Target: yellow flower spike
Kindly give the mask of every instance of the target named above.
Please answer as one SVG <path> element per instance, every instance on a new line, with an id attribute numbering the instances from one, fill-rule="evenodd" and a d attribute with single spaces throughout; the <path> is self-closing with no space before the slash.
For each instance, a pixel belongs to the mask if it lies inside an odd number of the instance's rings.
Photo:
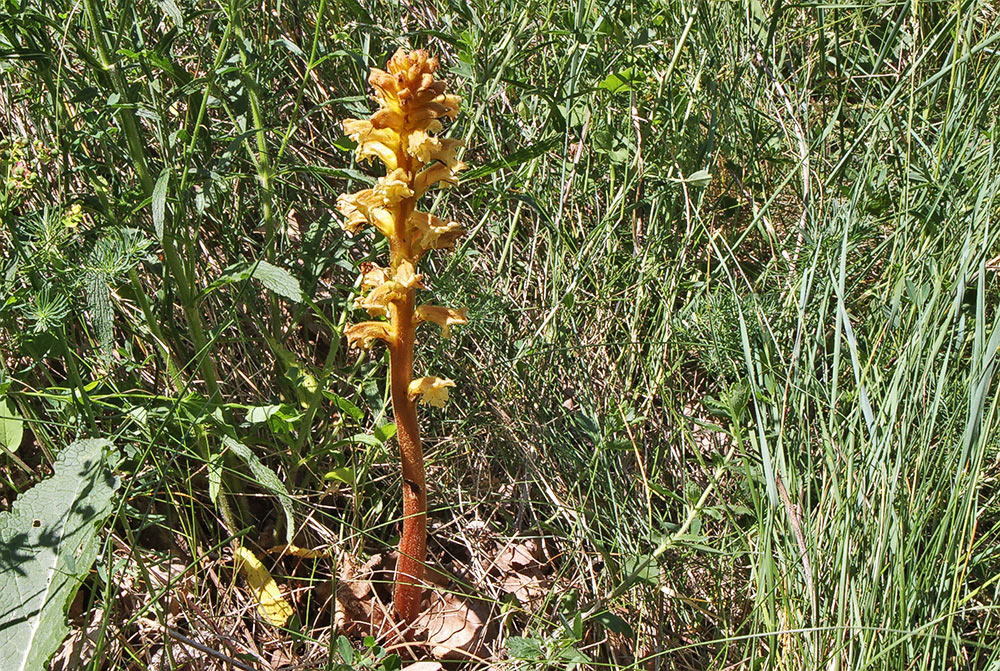
<path id="1" fill-rule="evenodd" d="M 414 195 L 406 172 L 401 169 L 396 169 L 387 175 L 378 179 L 378 183 L 374 190 L 377 195 L 381 197 L 382 201 L 381 206 L 389 208 L 395 207 L 401 201 Z"/>
<path id="2" fill-rule="evenodd" d="M 376 288 L 390 279 L 391 274 L 388 269 L 370 263 L 367 268 L 363 268 L 362 282 L 361 285 L 363 290 L 368 290 Z"/>
<path id="3" fill-rule="evenodd" d="M 467 324 L 467 310 L 463 308 L 461 309 L 456 309 L 433 305 L 426 304 L 417 308 L 415 316 L 418 323 L 425 322 L 432 322 L 438 325 L 441 330 L 441 336 L 446 339 L 450 337 L 450 327 L 454 325 L 462 325 Z"/>
<path id="4" fill-rule="evenodd" d="M 420 610 L 426 548 L 426 481 L 415 401 L 443 407 L 454 381 L 433 377 L 413 379 L 415 327 L 426 320 L 439 324 L 446 338 L 452 326 L 466 323 L 465 310 L 426 305 L 416 308 L 416 292 L 426 288 L 415 266 L 428 250 L 449 248 L 464 231 L 458 223 L 417 211 L 418 200 L 434 185 L 448 186 L 458 183 L 457 173 L 466 166 L 457 156 L 462 141 L 440 137 L 444 119 L 458 117 L 460 97 L 445 93 L 445 84 L 433 77 L 440 63 L 423 51 L 396 51 L 384 70 L 372 69 L 369 79 L 378 108 L 367 120 L 350 119 L 343 122 L 344 131 L 357 143 L 357 159 L 379 158 L 387 170 L 372 188 L 338 198 L 337 207 L 344 216 L 343 228 L 352 234 L 368 223 L 381 232 L 389 242 L 390 259 L 387 269 L 371 265 L 364 268 L 361 284 L 365 293 L 354 302 L 357 307 L 388 321 L 365 322 L 346 327 L 345 336 L 353 347 L 370 348 L 376 339 L 387 342 L 390 358 L 390 388 L 403 475 L 403 516 L 393 601 L 396 612 L 404 623 L 413 622 Z"/>
<path id="5" fill-rule="evenodd" d="M 393 128 L 385 127 L 375 128 L 370 120 L 362 120 L 348 119 L 343 122 L 343 127 L 346 134 L 357 143 L 356 154 L 359 160 L 369 160 L 376 157 L 384 163 L 388 170 L 395 170 L 398 165 L 398 159 L 395 149 L 399 144 L 399 135 Z"/>
<path id="6" fill-rule="evenodd" d="M 364 309 L 373 317 L 379 316 L 384 317 L 388 316 L 388 305 L 403 298 L 405 294 L 405 288 L 393 280 L 389 280 L 377 287 L 369 293 L 358 298 L 355 302 L 355 308 Z"/>
<path id="7" fill-rule="evenodd" d="M 434 184 L 439 184 L 443 187 L 449 187 L 458 183 L 458 179 L 457 172 L 467 167 L 463 162 L 457 161 L 454 168 L 442 163 L 434 163 L 419 173 L 414 180 L 413 190 L 418 197 L 423 196 Z"/>
<path id="8" fill-rule="evenodd" d="M 453 380 L 430 376 L 420 378 L 412 381 L 409 385 L 408 390 L 408 397 L 412 401 L 418 398 L 421 403 L 434 406 L 442 409 L 448 401 L 448 389 L 456 386 Z"/>
<path id="9" fill-rule="evenodd" d="M 406 289 L 425 288 L 423 281 L 423 275 L 416 273 L 413 263 L 405 259 L 400 262 L 395 271 L 394 280 Z"/>
<path id="10" fill-rule="evenodd" d="M 464 142 L 460 140 L 447 138 L 440 140 L 440 147 L 434 151 L 430 153 L 430 158 L 434 160 L 439 161 L 454 172 L 465 168 L 465 164 L 457 159 L 457 152 L 464 146 Z"/>
<path id="11" fill-rule="evenodd" d="M 370 224 L 376 228 L 387 237 L 391 237 L 395 229 L 395 219 L 392 212 L 384 207 L 386 196 L 385 192 L 377 188 L 363 190 L 353 194 L 345 194 L 338 196 L 337 207 L 347 220 L 341 225 L 346 231 L 353 234 L 363 225 Z"/>
<path id="12" fill-rule="evenodd" d="M 345 218 L 341 225 L 343 229 L 349 233 L 354 234 L 363 226 L 368 224 L 367 216 L 359 209 L 357 197 L 360 194 L 344 194 L 337 197 L 337 208 Z"/>
<path id="13" fill-rule="evenodd" d="M 409 134 L 406 150 L 408 154 L 423 163 L 428 163 L 431 159 L 432 155 L 441 151 L 442 145 L 442 140 L 421 130 L 415 130 Z"/>
<path id="14" fill-rule="evenodd" d="M 408 289 L 425 288 L 422 282 L 423 275 L 416 274 L 412 263 L 403 260 L 391 278 L 389 269 L 375 266 L 365 272 L 362 277 L 362 288 L 370 292 L 361 295 L 355 300 L 354 304 L 357 309 L 364 309 L 372 316 L 388 316 L 388 310 L 389 304 L 404 299 Z"/>

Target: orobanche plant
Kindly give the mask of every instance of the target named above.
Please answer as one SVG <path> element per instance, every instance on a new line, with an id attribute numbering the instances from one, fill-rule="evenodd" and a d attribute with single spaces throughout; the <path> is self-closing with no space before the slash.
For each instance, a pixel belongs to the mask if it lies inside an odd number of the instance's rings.
<path id="1" fill-rule="evenodd" d="M 396 570 L 394 606 L 401 620 L 411 622 L 419 612 L 426 555 L 426 491 L 422 449 L 416 412 L 417 401 L 443 408 L 454 381 L 433 376 L 413 378 L 415 328 L 422 322 L 435 322 L 447 338 L 452 325 L 467 323 L 465 310 L 417 302 L 417 290 L 426 289 L 416 267 L 422 256 L 431 249 L 450 248 L 463 231 L 458 223 L 417 210 L 417 202 L 434 185 L 450 186 L 457 182 L 456 173 L 466 166 L 455 157 L 462 141 L 439 137 L 443 118 L 456 119 L 460 97 L 445 93 L 445 84 L 433 76 L 440 63 L 422 50 L 407 53 L 401 49 L 389 60 L 386 71 L 373 68 L 369 77 L 379 108 L 369 119 L 345 119 L 344 130 L 357 144 L 358 159 L 378 158 L 385 166 L 386 174 L 371 188 L 338 197 L 338 208 L 345 218 L 344 227 L 351 234 L 366 224 L 372 226 L 388 239 L 390 255 L 388 268 L 369 265 L 363 268 L 362 293 L 355 305 L 381 320 L 354 324 L 344 330 L 350 344 L 367 350 L 376 339 L 386 342 L 390 355 L 390 387 L 402 465 L 404 519 Z"/>

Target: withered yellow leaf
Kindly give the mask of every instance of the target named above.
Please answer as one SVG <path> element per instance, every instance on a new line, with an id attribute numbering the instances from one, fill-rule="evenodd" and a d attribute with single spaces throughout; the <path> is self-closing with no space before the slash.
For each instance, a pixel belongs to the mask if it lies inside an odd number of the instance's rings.
<path id="1" fill-rule="evenodd" d="M 312 549 L 306 548 L 291 544 L 286 545 L 277 545 L 272 547 L 267 550 L 267 554 L 276 554 L 289 555 L 301 558 L 311 559 L 327 557 L 331 555 L 331 548 Z"/>
<path id="2" fill-rule="evenodd" d="M 238 567 L 242 572 L 257 602 L 259 615 L 270 624 L 276 627 L 283 627 L 292 615 L 294 610 L 283 596 L 277 584 L 269 572 L 254 554 L 247 548 L 239 546 L 235 552 Z"/>

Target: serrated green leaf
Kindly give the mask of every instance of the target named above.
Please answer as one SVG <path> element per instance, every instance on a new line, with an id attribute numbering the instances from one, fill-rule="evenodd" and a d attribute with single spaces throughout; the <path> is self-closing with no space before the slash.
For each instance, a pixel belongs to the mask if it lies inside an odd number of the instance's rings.
<path id="1" fill-rule="evenodd" d="M 298 280 L 286 270 L 262 260 L 252 269 L 252 277 L 260 281 L 267 288 L 277 294 L 295 302 L 302 302 L 303 296 Z"/>
<path id="2" fill-rule="evenodd" d="M 6 401 L 6 399 L 0 399 L 0 443 L 10 451 L 15 452 L 18 448 L 23 438 L 23 420 L 20 416 Z"/>
<path id="3" fill-rule="evenodd" d="M 101 273 L 90 273 L 87 279 L 86 288 L 87 306 L 97 337 L 101 352 L 102 360 L 107 361 L 111 360 L 113 345 L 113 307 L 111 303 L 109 287 L 106 276 Z"/>
<path id="4" fill-rule="evenodd" d="M 261 462 L 249 447 L 227 436 L 222 436 L 222 443 L 248 465 L 252 474 L 263 487 L 268 490 L 278 498 L 283 510 L 286 520 L 286 542 L 291 543 L 295 531 L 293 507 L 293 501 L 284 483 L 275 472 Z"/>
<path id="5" fill-rule="evenodd" d="M 541 642 L 536 639 L 528 637 L 511 636 L 507 638 L 506 646 L 509 654 L 514 658 L 526 660 L 536 660 L 541 658 L 543 653 Z"/>
<path id="6" fill-rule="evenodd" d="M 105 440 L 82 440 L 67 446 L 55 461 L 53 475 L 18 497 L 10 511 L 0 513 L 0 668 L 4 671 L 40 671 L 68 633 L 65 611 L 97 556 L 99 547 L 98 526 L 110 515 L 112 496 L 119 484 L 110 469 L 108 457 L 117 455 L 111 443 Z"/>

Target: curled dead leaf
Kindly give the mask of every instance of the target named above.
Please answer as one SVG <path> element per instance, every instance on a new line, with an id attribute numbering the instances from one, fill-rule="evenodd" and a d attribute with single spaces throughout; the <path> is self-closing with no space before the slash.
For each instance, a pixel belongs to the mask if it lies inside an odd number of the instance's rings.
<path id="1" fill-rule="evenodd" d="M 443 667 L 442 663 L 431 661 L 423 661 L 419 662 L 416 662 L 403 668 L 402 671 L 441 671 Z"/>
<path id="2" fill-rule="evenodd" d="M 486 626 L 486 617 L 480 612 L 482 609 L 470 599 L 451 593 L 436 593 L 431 595 L 429 607 L 421 613 L 415 623 L 415 628 L 425 632 L 427 645 L 432 656 L 442 659 L 481 659 L 486 652 L 488 640 L 492 635 L 492 630 Z"/>

